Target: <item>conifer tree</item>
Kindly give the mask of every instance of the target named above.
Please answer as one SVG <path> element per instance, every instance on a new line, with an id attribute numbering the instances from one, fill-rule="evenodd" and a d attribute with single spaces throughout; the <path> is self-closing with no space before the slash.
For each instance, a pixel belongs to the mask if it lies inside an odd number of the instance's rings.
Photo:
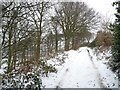
<path id="1" fill-rule="evenodd" d="M 116 18 L 113 30 L 113 39 L 112 52 L 112 59 L 111 64 L 113 72 L 114 71 L 119 71 L 120 69 L 120 1 L 117 1 L 113 3 L 113 6 L 116 6 L 117 13 L 115 14 Z"/>

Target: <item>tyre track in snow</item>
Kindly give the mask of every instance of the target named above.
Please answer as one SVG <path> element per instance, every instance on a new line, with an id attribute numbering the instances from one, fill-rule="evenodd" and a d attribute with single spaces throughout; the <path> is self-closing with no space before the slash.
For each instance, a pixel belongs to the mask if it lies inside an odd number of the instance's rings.
<path id="1" fill-rule="evenodd" d="M 91 61 L 92 65 L 95 70 L 97 78 L 98 84 L 99 84 L 101 88 L 106 88 L 104 89 L 108 88 L 104 85 L 102 78 L 101 80 L 101 74 L 100 74 L 98 69 L 93 61 L 93 58 L 90 54 L 90 52 L 87 48 L 88 55 Z"/>
<path id="2" fill-rule="evenodd" d="M 63 83 L 65 79 L 66 75 L 67 76 L 70 69 L 71 64 L 74 64 L 70 62 L 72 61 L 69 61 L 67 64 L 67 68 L 66 66 L 65 71 L 62 76 L 63 76 L 60 81 L 59 80 L 57 87 L 56 85 L 56 89 L 60 89 L 63 85 Z"/>
<path id="3" fill-rule="evenodd" d="M 57 87 L 56 85 L 56 90 L 60 88 L 61 88 L 61 87 L 66 75 L 67 75 L 69 71 L 70 61 L 67 63 L 67 66 L 69 67 L 65 68 L 65 71 L 62 76 L 63 76 L 60 81 L 59 80 Z"/>
<path id="4" fill-rule="evenodd" d="M 60 88 L 61 88 L 62 84 L 62 82 L 63 82 L 65 77 L 67 74 L 69 70 L 69 68 L 68 66 L 65 70 L 65 71 L 62 76 L 63 76 L 61 79 L 58 83 L 56 87 L 56 90 Z M 70 60 L 67 64 L 67 66 L 70 65 Z M 64 68 L 65 67 L 61 68 L 64 69 Z"/>
<path id="5" fill-rule="evenodd" d="M 68 68 L 67 68 L 64 73 L 62 79 L 61 79 L 56 87 L 56 89 L 61 88 L 62 83 L 64 79 L 64 77 L 67 73 L 69 70 Z"/>
<path id="6" fill-rule="evenodd" d="M 93 58 L 90 54 L 90 52 L 87 48 L 86 50 L 88 53 L 88 55 L 91 61 L 91 63 L 95 71 L 97 79 L 97 81 L 100 86 L 100 88 L 104 88 L 101 90 L 104 90 L 105 87 L 105 90 L 108 88 L 103 84 L 103 80 L 101 78 L 101 74 L 100 74 L 98 69 L 94 63 L 93 60 Z M 57 89 L 61 88 L 62 84 L 62 82 L 63 82 L 65 77 L 67 74 L 69 70 L 69 68 L 68 66 L 65 70 L 64 74 L 61 76 L 63 76 L 56 87 L 56 89 Z M 79 53 L 83 51 L 81 49 L 81 51 Z"/>

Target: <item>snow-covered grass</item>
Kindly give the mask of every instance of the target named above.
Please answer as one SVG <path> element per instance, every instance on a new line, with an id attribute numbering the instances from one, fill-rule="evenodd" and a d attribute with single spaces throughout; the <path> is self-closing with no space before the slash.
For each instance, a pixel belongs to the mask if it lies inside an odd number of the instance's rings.
<path id="1" fill-rule="evenodd" d="M 47 62 L 53 65 L 54 65 L 57 70 L 57 73 L 49 73 L 48 77 L 42 77 L 42 87 L 45 88 L 118 88 L 118 77 L 109 69 L 105 63 L 104 64 L 105 59 L 101 60 L 98 60 L 98 57 L 94 54 L 94 50 L 91 49 L 87 47 L 83 47 L 78 50 L 71 50 L 67 52 L 63 52 L 66 54 L 62 54 L 53 59 L 52 59 Z M 63 55 L 67 56 L 66 57 L 63 63 L 60 63 L 60 61 Z M 100 57 L 103 56 L 102 53 Z"/>

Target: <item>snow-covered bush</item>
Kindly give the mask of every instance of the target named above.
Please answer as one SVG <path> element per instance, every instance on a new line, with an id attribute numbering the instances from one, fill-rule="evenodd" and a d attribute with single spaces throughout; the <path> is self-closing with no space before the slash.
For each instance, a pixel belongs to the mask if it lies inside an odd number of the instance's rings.
<path id="1" fill-rule="evenodd" d="M 25 74 L 21 73 L 18 74 L 14 73 L 8 74 L 4 74 L 2 77 L 1 88 L 40 88 L 42 83 L 41 79 L 40 76 L 41 78 L 40 74 L 36 73 L 29 72 Z"/>
<path id="2" fill-rule="evenodd" d="M 48 74 L 52 72 L 55 73 L 57 73 L 57 69 L 55 67 L 55 63 L 51 63 L 53 59 L 52 57 L 50 60 L 45 60 L 41 61 L 42 67 L 41 66 L 42 71 L 41 72 L 42 76 L 44 76 L 48 77 Z"/>
<path id="3" fill-rule="evenodd" d="M 106 48 L 108 49 L 100 50 L 100 48 L 94 48 L 93 51 L 95 56 L 96 54 L 97 60 L 101 60 L 105 62 L 108 62 L 111 58 L 112 54 L 111 53 L 111 47 Z"/>

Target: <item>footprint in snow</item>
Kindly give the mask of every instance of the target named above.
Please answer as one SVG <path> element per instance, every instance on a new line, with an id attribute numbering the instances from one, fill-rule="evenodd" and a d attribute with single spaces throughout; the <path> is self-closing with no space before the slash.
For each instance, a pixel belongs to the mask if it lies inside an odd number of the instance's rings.
<path id="1" fill-rule="evenodd" d="M 70 70 L 67 68 L 66 71 L 67 72 Z"/>

